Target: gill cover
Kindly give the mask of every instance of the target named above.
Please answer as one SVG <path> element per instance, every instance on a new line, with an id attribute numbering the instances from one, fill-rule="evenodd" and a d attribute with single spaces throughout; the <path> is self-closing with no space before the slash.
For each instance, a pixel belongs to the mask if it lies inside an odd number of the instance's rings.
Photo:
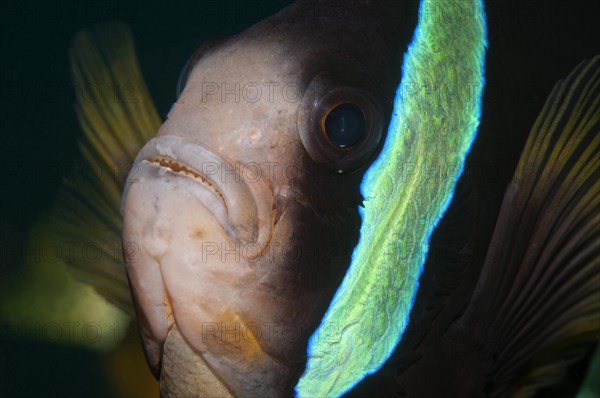
<path id="1" fill-rule="evenodd" d="M 423 0 L 420 5 L 418 26 L 404 59 L 401 83 L 397 91 L 392 119 L 388 131 L 388 137 L 379 156 L 364 176 L 361 191 L 366 200 L 361 212 L 362 222 L 359 241 L 353 252 L 351 264 L 324 317 L 309 342 L 307 367 L 296 388 L 298 396 L 340 396 L 366 376 L 377 371 L 391 354 L 400 340 L 408 322 L 428 249 L 430 236 L 450 203 L 456 183 L 462 172 L 465 159 L 475 137 L 481 113 L 481 100 L 484 83 L 484 62 L 487 34 L 483 1 L 464 3 Z"/>

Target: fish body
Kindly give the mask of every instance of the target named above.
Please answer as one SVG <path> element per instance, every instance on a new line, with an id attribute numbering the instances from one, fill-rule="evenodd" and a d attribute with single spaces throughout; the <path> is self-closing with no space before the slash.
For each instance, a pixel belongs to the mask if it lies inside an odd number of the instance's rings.
<path id="1" fill-rule="evenodd" d="M 175 324 L 182 342 L 189 345 L 212 372 L 216 373 L 233 395 L 290 396 L 305 363 L 307 339 L 317 325 L 342 278 L 356 242 L 361 221 L 357 210 L 362 201 L 359 189 L 364 170 L 380 148 L 391 113 L 391 101 L 399 79 L 400 57 L 408 40 L 403 35 L 401 10 L 396 3 L 359 1 L 349 7 L 339 2 L 301 1 L 229 40 L 216 44 L 199 57 L 186 80 L 185 87 L 156 136 L 138 154 L 123 193 L 124 243 L 140 249 L 125 260 L 147 358 L 157 376 L 169 353 L 163 346 Z M 346 146 L 334 144 L 324 128 L 330 113 L 341 103 L 360 108 L 364 121 L 358 142 Z M 393 8 L 399 18 L 381 20 Z"/>
<path id="2" fill-rule="evenodd" d="M 180 395 L 182 385 L 202 394 L 207 385 L 236 396 L 290 396 L 304 366 L 308 338 L 319 321 L 339 328 L 340 339 L 309 346 L 309 366 L 296 390 L 300 395 L 340 395 L 368 373 L 375 372 L 392 351 L 405 328 L 427 250 L 429 237 L 450 199 L 478 123 L 485 24 L 481 8 L 455 22 L 433 21 L 429 13 L 434 5 L 423 1 L 413 52 L 430 51 L 430 58 L 410 58 L 405 63 L 383 54 L 401 54 L 408 41 L 399 20 L 403 8 L 392 2 L 354 2 L 350 8 L 336 2 L 299 2 L 231 39 L 212 46 L 197 58 L 182 86 L 185 86 L 156 137 L 143 147 L 133 167 L 133 177 L 124 188 L 124 241 L 140 249 L 126 263 L 148 361 L 157 375 L 161 372 L 162 395 Z M 497 348 L 490 348 L 488 353 L 465 354 L 476 344 L 470 328 L 489 328 L 494 321 L 481 307 L 489 298 L 478 298 L 495 272 L 493 259 L 513 249 L 508 269 L 524 268 L 518 247 L 506 243 L 499 251 L 492 247 L 466 314 L 443 336 L 451 341 L 464 339 L 465 356 L 474 355 L 482 364 Z M 457 98 L 428 98 L 413 106 L 410 98 L 398 98 L 388 138 L 383 132 L 392 115 L 390 89 L 397 86 L 397 71 L 403 71 L 403 78 L 430 85 L 440 79 L 467 89 Z M 330 121 L 342 105 L 356 105 L 364 118 L 358 142 L 330 136 Z M 442 178 L 424 181 L 427 171 L 402 179 L 402 171 L 393 163 L 412 162 L 435 170 L 442 164 L 456 166 Z M 529 192 L 548 192 L 548 180 L 524 187 L 518 173 L 505 201 L 510 204 L 512 195 L 525 198 Z M 361 221 L 357 209 L 362 204 L 361 181 L 368 195 L 363 221 L 377 224 L 364 237 L 363 250 L 357 235 Z M 467 395 L 481 391 L 481 377 L 459 387 L 457 393 Z M 560 131 L 564 141 L 577 142 L 581 134 L 593 134 L 589 129 Z M 515 214 L 502 214 L 497 227 L 499 237 L 511 230 L 507 226 Z M 183 382 L 171 382 L 190 372 L 188 364 L 200 365 L 199 376 Z M 363 174 L 383 145 L 383 156 L 363 182 Z M 545 132 L 543 128 L 533 129 L 531 140 L 534 149 Z M 417 223 L 414 227 L 386 228 L 385 223 Z M 591 84 L 592 71 L 571 84 Z M 188 352 L 189 361 L 173 359 L 173 353 Z M 534 270 L 545 266 L 544 257 L 535 257 Z M 419 248 L 413 255 L 406 256 L 408 242 Z M 565 162 L 562 167 L 577 170 L 579 163 Z M 590 268 L 589 261 L 564 266 Z M 370 245 L 386 245 L 382 255 Z M 448 74 L 436 79 L 434 75 L 448 67 Z M 362 22 L 353 27 L 343 22 L 358 19 Z M 497 392 L 510 388 L 498 381 Z M 397 203 L 385 202 L 397 192 Z M 508 301 L 518 293 L 504 291 Z M 594 116 L 594 107 L 580 110 Z M 354 347 L 353 360 L 344 360 Z M 290 95 L 290 87 L 298 90 L 295 98 Z M 301 248 L 290 258 L 290 248 Z M 552 209 L 563 211 L 559 201 Z M 523 152 L 523 163 L 532 152 Z M 439 140 L 447 128 L 448 138 Z M 571 100 L 558 96 L 555 102 Z M 595 201 L 585 211 L 594 211 Z M 570 149 L 562 157 L 570 160 Z M 538 156 L 536 164 L 546 167 Z"/>
<path id="3" fill-rule="evenodd" d="M 127 273 L 147 360 L 165 396 L 290 396 L 307 364 L 324 383 L 357 382 L 380 365 L 399 338 L 397 330 L 386 334 L 385 326 L 407 326 L 394 354 L 380 372 L 366 379 L 352 393 L 380 391 L 371 387 L 384 384 L 423 396 L 524 395 L 551 385 L 597 340 L 597 305 L 598 225 L 598 58 L 585 62 L 554 90 L 533 129 L 505 198 L 485 261 L 464 268 L 453 260 L 429 258 L 417 292 L 378 289 L 357 303 L 350 301 L 341 307 L 341 313 L 361 314 L 362 318 L 342 317 L 341 322 L 360 323 L 386 340 L 364 350 L 371 340 L 356 338 L 349 346 L 330 341 L 323 352 L 306 351 L 309 340 L 335 297 L 341 297 L 363 221 L 359 207 L 370 203 L 361 195 L 364 173 L 393 137 L 385 133 L 394 112 L 394 95 L 402 74 L 409 73 L 402 57 L 413 35 L 418 15 L 416 5 L 393 1 L 328 2 L 301 0 L 239 35 L 202 47 L 185 69 L 180 85 L 180 94 L 162 127 L 149 95 L 142 93 L 138 102 L 114 104 L 102 97 L 94 103 L 78 98 L 78 116 L 86 134 L 81 147 L 86 160 L 104 165 L 135 160 L 124 186 L 122 205 L 124 225 L 117 213 L 122 179 L 104 178 L 61 193 L 54 229 L 61 239 L 106 241 L 122 229 Z M 78 37 L 72 55 L 75 81 L 84 85 L 93 82 L 111 87 L 132 81 L 144 88 L 127 30 L 119 25 Z M 105 296 L 127 310 L 130 305 L 126 275 L 120 262 L 91 264 L 76 258 L 67 260 Z M 311 364 L 343 357 L 378 357 L 376 366 L 311 368 Z M 405 261 L 387 264 L 384 270 L 397 285 L 408 272 Z M 416 206 L 437 188 L 435 183 L 427 193 L 400 198 L 406 206 Z M 413 120 L 442 120 L 433 103 Z M 398 306 L 403 303 L 402 319 L 373 315 Z M 369 279 L 381 264 L 366 262 L 360 267 Z M 457 54 L 468 47 L 450 40 L 446 47 Z M 420 155 L 445 155 L 429 144 Z M 471 222 L 459 224 L 457 240 L 472 226 Z M 384 185 L 383 194 L 403 186 L 399 184 Z M 471 197 L 460 192 L 457 200 L 473 203 Z M 447 196 L 432 211 L 439 212 L 449 200 Z M 455 206 L 464 216 L 474 209 Z M 434 75 L 425 65 L 416 72 Z M 427 137 L 435 137 L 435 129 L 425 129 Z M 406 231 L 426 231 L 420 224 Z M 385 227 L 373 230 L 385 238 Z M 342 394 L 337 386 L 330 395 Z M 467 114 L 449 112 L 459 118 Z"/>
<path id="4" fill-rule="evenodd" d="M 483 2 L 473 2 L 449 19 L 440 23 L 438 6 L 449 7 L 434 1 L 421 1 L 418 24 L 402 66 L 402 79 L 396 95 L 394 113 L 388 131 L 386 142 L 378 158 L 370 167 L 360 188 L 366 199 L 363 208 L 360 240 L 353 252 L 352 261 L 319 328 L 312 337 L 309 348 L 311 360 L 297 388 L 301 396 L 341 395 L 366 375 L 376 372 L 392 353 L 406 328 L 428 252 L 430 238 L 451 201 L 457 181 L 462 173 L 466 157 L 475 138 L 481 113 L 481 100 L 484 86 L 485 54 L 487 43 L 486 20 Z M 328 339 L 322 336 L 329 330 Z"/>

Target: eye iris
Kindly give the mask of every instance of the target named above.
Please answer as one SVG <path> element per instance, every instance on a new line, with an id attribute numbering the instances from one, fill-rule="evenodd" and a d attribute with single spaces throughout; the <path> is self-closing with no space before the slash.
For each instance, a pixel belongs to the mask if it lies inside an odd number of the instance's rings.
<path id="1" fill-rule="evenodd" d="M 325 127 L 326 133 L 330 141 L 335 145 L 343 148 L 351 146 L 357 143 L 363 136 L 365 132 L 365 117 L 361 109 L 356 105 L 349 103 L 339 105 L 329 112 L 325 121 Z"/>

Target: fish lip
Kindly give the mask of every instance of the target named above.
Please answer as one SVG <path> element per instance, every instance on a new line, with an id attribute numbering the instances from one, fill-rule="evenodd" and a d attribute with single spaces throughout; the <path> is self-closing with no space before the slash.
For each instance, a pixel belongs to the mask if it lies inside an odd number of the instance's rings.
<path id="1" fill-rule="evenodd" d="M 121 211 L 123 215 L 125 202 L 132 184 L 137 182 L 136 175 L 145 164 L 155 167 L 162 167 L 170 172 L 187 177 L 209 190 L 219 198 L 224 205 L 228 223 L 218 220 L 234 244 L 268 244 L 272 233 L 272 223 L 265 222 L 265 213 L 271 209 L 271 203 L 260 203 L 265 194 L 256 192 L 264 188 L 251 186 L 238 169 L 228 161 L 201 145 L 173 135 L 162 135 L 154 138 L 147 142 L 138 154 L 133 164 L 124 188 L 121 203 Z M 212 214 L 215 207 L 202 203 Z"/>
<path id="2" fill-rule="evenodd" d="M 197 183 L 208 192 L 212 192 L 213 196 L 219 199 L 219 204 L 210 203 L 206 200 L 199 199 L 218 221 L 222 228 L 234 241 L 237 240 L 237 235 L 229 221 L 227 204 L 223 194 L 220 190 L 216 188 L 209 178 L 200 172 L 184 164 L 166 156 L 155 156 L 148 159 L 143 159 L 140 164 L 164 170 L 168 172 L 191 180 Z"/>

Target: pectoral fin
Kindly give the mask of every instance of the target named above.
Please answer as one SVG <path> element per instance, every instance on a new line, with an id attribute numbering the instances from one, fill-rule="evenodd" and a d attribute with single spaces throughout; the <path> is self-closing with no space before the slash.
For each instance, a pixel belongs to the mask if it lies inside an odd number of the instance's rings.
<path id="1" fill-rule="evenodd" d="M 467 338 L 490 362 L 485 390 L 491 396 L 531 397 L 541 389 L 560 382 L 569 367 L 589 354 L 600 334 L 600 155 L 600 55 L 582 63 L 565 79 L 555 86 L 532 130 L 511 183 L 507 190 L 481 276 L 468 309 L 447 340 L 453 340 L 460 335 Z"/>
<path id="2" fill-rule="evenodd" d="M 81 31 L 73 41 L 70 51 L 70 58 L 77 98 L 76 110 L 84 135 L 79 144 L 83 159 L 63 185 L 57 197 L 50 219 L 50 237 L 60 245 L 67 245 L 73 249 L 61 251 L 63 259 L 80 280 L 94 286 L 97 291 L 117 306 L 132 314 L 131 300 L 122 257 L 122 250 L 135 251 L 136 247 L 121 247 L 121 226 L 120 203 L 122 187 L 137 153 L 146 141 L 155 135 L 161 123 L 159 116 L 146 87 L 137 61 L 131 32 L 124 24 L 114 23 L 88 31 Z"/>

